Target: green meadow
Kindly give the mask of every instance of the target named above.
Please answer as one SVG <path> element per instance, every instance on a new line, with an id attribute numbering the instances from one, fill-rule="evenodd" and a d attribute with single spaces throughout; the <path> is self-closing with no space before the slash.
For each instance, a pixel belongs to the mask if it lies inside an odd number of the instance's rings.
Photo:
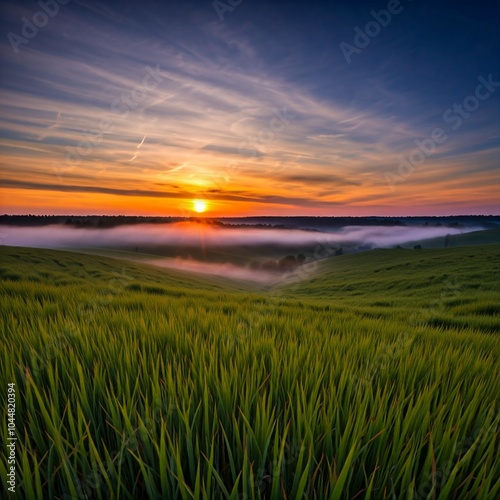
<path id="1" fill-rule="evenodd" d="M 440 249 L 387 249 L 334 257 L 307 264 L 272 288 L 249 287 L 219 278 L 202 278 L 111 257 L 63 251 L 0 247 L 1 311 L 1 389 L 6 396 L 8 383 L 16 383 L 16 493 L 19 498 L 178 499 L 475 499 L 500 499 L 499 409 L 500 379 L 500 244 Z M 3 453 L 0 468 L 5 494 L 8 465 Z M 2 446 L 7 442 L 7 425 L 1 427 Z"/>

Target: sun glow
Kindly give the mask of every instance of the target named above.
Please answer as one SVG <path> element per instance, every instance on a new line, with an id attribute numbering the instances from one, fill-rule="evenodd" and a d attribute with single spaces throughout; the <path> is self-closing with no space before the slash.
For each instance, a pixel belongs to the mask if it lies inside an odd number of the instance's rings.
<path id="1" fill-rule="evenodd" d="M 207 208 L 207 205 L 205 201 L 199 200 L 194 200 L 193 202 L 194 210 L 199 213 L 205 212 Z"/>

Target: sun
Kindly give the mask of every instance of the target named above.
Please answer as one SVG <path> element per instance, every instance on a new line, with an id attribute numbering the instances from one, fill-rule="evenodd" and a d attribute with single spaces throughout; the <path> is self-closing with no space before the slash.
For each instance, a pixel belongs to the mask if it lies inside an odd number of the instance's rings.
<path id="1" fill-rule="evenodd" d="M 194 210 L 199 213 L 202 213 L 206 211 L 207 207 L 207 205 L 205 201 L 201 200 L 193 200 L 193 202 Z"/>

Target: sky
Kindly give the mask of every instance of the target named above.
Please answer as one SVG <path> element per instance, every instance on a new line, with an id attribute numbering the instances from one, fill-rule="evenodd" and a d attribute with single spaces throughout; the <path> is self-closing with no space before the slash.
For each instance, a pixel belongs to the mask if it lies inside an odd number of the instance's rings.
<path id="1" fill-rule="evenodd" d="M 0 135 L 1 147 L 0 212 L 14 214 L 110 214 L 191 216 L 200 208 L 208 216 L 290 215 L 415 215 L 500 214 L 499 192 L 500 182 L 500 7 L 496 2 L 401 0 L 354 2 L 226 0 L 187 2 L 91 2 L 76 0 L 2 2 L 1 22 Z"/>

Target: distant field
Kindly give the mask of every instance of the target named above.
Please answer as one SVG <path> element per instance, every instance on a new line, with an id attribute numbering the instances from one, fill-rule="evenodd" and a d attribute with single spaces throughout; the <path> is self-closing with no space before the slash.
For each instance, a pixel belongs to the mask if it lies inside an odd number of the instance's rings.
<path id="1" fill-rule="evenodd" d="M 270 290 L 249 288 L 222 278 L 201 278 L 114 258 L 50 250 L 0 247 L 2 346 L 0 359 L 2 391 L 15 381 L 19 498 L 222 498 L 413 499 L 430 498 L 496 499 L 500 497 L 500 471 L 498 395 L 500 391 L 500 279 L 500 245 L 489 245 L 430 250 L 391 249 L 340 256 L 309 264 Z M 8 467 L 3 455 L 0 473 L 5 479 Z M 6 425 L 1 426 L 2 443 L 7 443 Z"/>
<path id="2" fill-rule="evenodd" d="M 319 303 L 326 301 L 341 309 L 347 306 L 352 310 L 370 317 L 391 319 L 396 317 L 406 324 L 448 327 L 455 327 L 459 330 L 469 330 L 500 333 L 500 245 L 486 245 L 473 247 L 443 249 L 384 249 L 328 259 L 310 267 L 317 268 L 312 278 L 302 281 L 300 273 L 289 279 L 290 284 L 278 287 L 287 297 L 313 298 Z"/>
<path id="3" fill-rule="evenodd" d="M 458 235 L 450 235 L 447 247 L 458 247 L 491 244 L 500 244 L 500 228 L 474 231 Z M 442 248 L 446 246 L 445 238 L 433 238 L 421 241 L 416 241 L 402 246 L 411 248 L 411 247 L 417 244 L 421 244 L 425 248 Z"/>

